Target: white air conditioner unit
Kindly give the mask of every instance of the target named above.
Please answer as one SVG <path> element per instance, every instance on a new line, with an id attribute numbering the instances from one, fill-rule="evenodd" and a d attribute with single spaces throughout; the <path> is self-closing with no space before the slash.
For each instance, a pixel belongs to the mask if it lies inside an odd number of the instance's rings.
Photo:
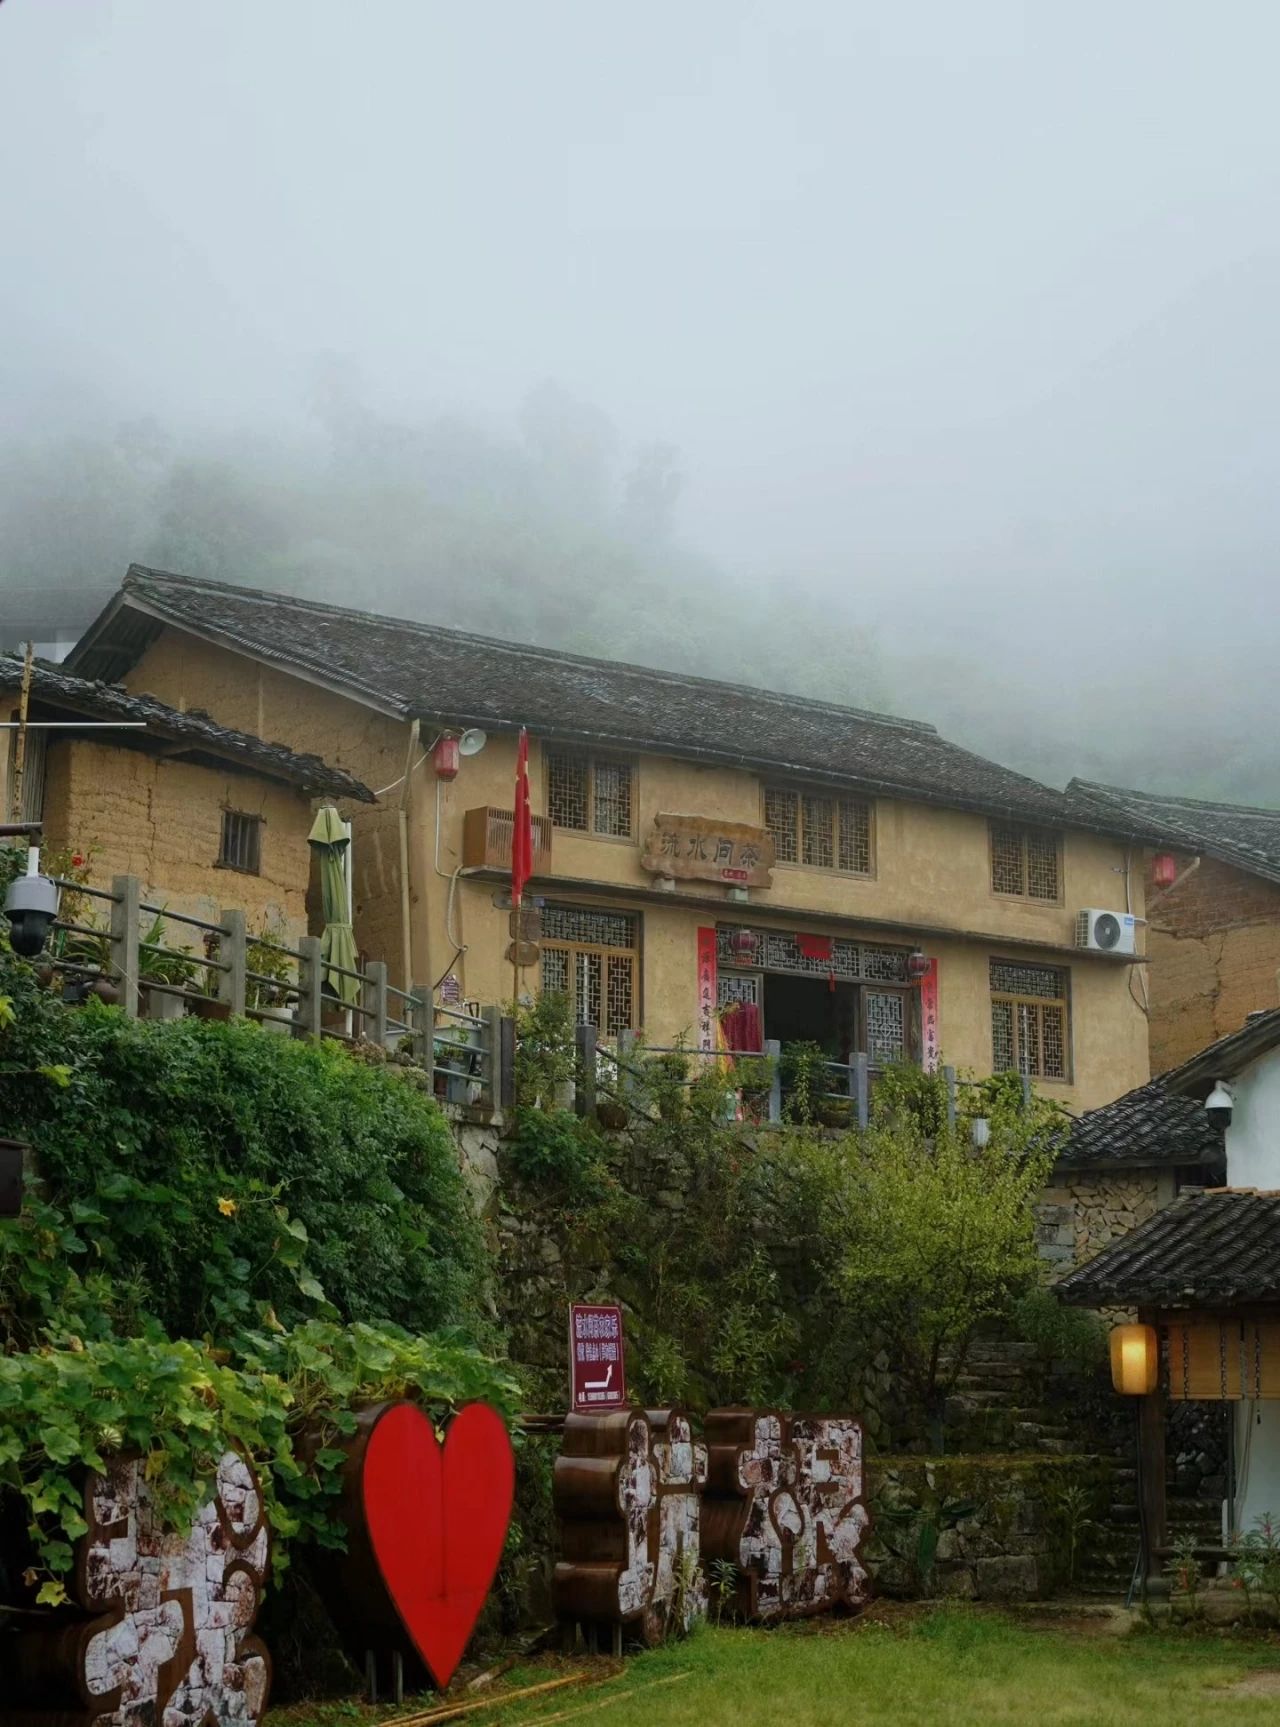
<path id="1" fill-rule="evenodd" d="M 1130 914 L 1094 908 L 1078 911 L 1076 922 L 1076 946 L 1081 949 L 1118 955 L 1133 955 L 1136 951 L 1136 936 L 1139 919 Z"/>

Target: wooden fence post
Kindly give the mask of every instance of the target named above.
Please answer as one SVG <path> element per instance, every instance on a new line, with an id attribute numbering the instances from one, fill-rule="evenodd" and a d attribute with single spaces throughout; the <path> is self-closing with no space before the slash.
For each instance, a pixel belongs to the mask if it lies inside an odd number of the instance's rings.
<path id="1" fill-rule="evenodd" d="M 576 1072 L 574 1105 L 579 1117 L 594 1118 L 596 1108 L 597 1039 L 594 1025 L 580 1024 L 575 1027 Z"/>
<path id="2" fill-rule="evenodd" d="M 430 986 L 420 983 L 413 986 L 408 1010 L 410 1018 L 414 1058 L 426 1073 L 428 1093 L 434 1093 L 434 1027 L 433 994 Z"/>
<path id="3" fill-rule="evenodd" d="M 229 1003 L 231 1015 L 240 1016 L 244 1014 L 246 1005 L 247 934 L 245 913 L 239 908 L 225 908 L 220 912 L 218 958 L 227 969 L 215 973 L 216 984 L 212 993 L 219 999 Z"/>
<path id="4" fill-rule="evenodd" d="M 295 1023 L 301 1035 L 317 1040 L 321 1037 L 322 996 L 321 991 L 323 969 L 320 938 L 308 935 L 299 939 L 299 998 L 295 1016 Z"/>
<path id="5" fill-rule="evenodd" d="M 129 1017 L 138 1017 L 139 995 L 140 883 L 136 876 L 122 875 L 113 877 L 110 922 L 110 946 L 112 967 L 119 981 L 121 1006 Z"/>
<path id="6" fill-rule="evenodd" d="M 364 998 L 362 1005 L 368 1010 L 362 1017 L 361 1036 L 385 1050 L 387 1038 L 388 1001 L 387 994 L 387 967 L 384 961 L 369 961 L 365 969 Z"/>
<path id="7" fill-rule="evenodd" d="M 857 1126 L 862 1132 L 867 1129 L 869 1121 L 869 1065 L 868 1056 L 865 1051 L 857 1051 L 852 1056 L 850 1065 L 851 1073 L 851 1084 L 854 1096 L 855 1112 Z"/>
<path id="8" fill-rule="evenodd" d="M 770 1063 L 770 1081 L 768 1105 L 768 1121 L 772 1124 L 779 1124 L 782 1119 L 781 1046 L 780 1039 L 766 1039 L 763 1052 Z"/>

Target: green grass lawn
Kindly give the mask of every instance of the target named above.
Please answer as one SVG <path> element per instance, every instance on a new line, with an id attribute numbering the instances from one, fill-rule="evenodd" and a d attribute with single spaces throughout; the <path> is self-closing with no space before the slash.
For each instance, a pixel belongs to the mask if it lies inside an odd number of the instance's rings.
<path id="1" fill-rule="evenodd" d="M 572 1727 L 658 1727 L 981 1727 L 1029 1723 L 1036 1727 L 1197 1727 L 1280 1722 L 1280 1640 L 1139 1632 L 1121 1636 L 1035 1627 L 989 1612 L 958 1609 L 765 1631 L 704 1629 L 690 1641 L 636 1657 L 614 1678 L 463 1716 L 460 1727 L 533 1727 L 556 1716 Z M 349 1727 L 431 1706 L 425 1699 L 397 1710 L 367 1710 L 341 1703 L 271 1712 L 266 1727 Z M 523 1667 L 503 1683 L 531 1684 L 561 1668 Z"/>

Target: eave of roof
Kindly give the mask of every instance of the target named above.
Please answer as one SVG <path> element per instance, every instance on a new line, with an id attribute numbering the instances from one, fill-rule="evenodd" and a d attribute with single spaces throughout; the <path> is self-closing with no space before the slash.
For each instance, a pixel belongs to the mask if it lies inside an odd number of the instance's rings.
<path id="1" fill-rule="evenodd" d="M 32 667 L 31 695 L 39 713 L 67 714 L 88 720 L 145 722 L 146 732 L 126 731 L 102 734 L 106 740 L 130 748 L 146 747 L 147 739 L 160 739 L 182 747 L 180 753 L 297 786 L 311 795 L 337 797 L 366 803 L 375 801 L 373 793 L 353 775 L 314 756 L 250 736 L 221 724 L 199 711 L 179 711 L 153 698 L 66 673 L 62 668 L 39 663 Z M 21 687 L 22 665 L 13 657 L 0 657 L 0 689 L 14 695 Z"/>
<path id="2" fill-rule="evenodd" d="M 1171 1091 L 1181 1095 L 1204 1098 L 1217 1080 L 1233 1078 L 1255 1061 L 1280 1045 L 1280 1009 L 1252 1014 L 1242 1027 L 1203 1050 L 1166 1076 Z"/>
<path id="3" fill-rule="evenodd" d="M 1148 832 L 1150 841 L 1183 852 L 1211 857 L 1267 881 L 1280 885 L 1280 810 L 1203 801 L 1162 795 L 1072 778 L 1064 794 L 1070 800 L 1121 815 Z"/>
<path id="4" fill-rule="evenodd" d="M 1107 1168 L 1225 1166 L 1224 1134 L 1210 1122 L 1199 1100 L 1170 1092 L 1168 1075 L 1162 1075 L 1102 1106 L 1086 1112 L 1072 1122 L 1070 1136 L 1058 1161 L 1061 1166 Z"/>
<path id="5" fill-rule="evenodd" d="M 1175 1309 L 1220 1308 L 1280 1302 L 1280 1194 L 1250 1189 L 1216 1189 L 1183 1196 L 1108 1246 L 1089 1263 L 1067 1274 L 1054 1286 L 1059 1298 L 1069 1303 L 1094 1307 L 1118 1305 Z"/>
<path id="6" fill-rule="evenodd" d="M 1060 828 L 1073 827 L 1133 841 L 1136 826 L 945 741 L 932 725 L 764 690 L 574 655 L 222 583 L 198 581 L 134 565 L 116 597 L 84 635 L 67 664 L 99 676 L 120 677 L 165 624 L 284 670 L 389 715 L 512 731 L 525 724 L 546 737 L 708 762 Z M 488 682 L 460 668 L 451 687 L 446 674 L 455 661 L 487 675 Z M 358 665 L 361 651 L 375 655 L 377 676 Z M 700 702 L 713 717 L 701 724 Z M 677 717 L 658 726 L 668 707 Z"/>

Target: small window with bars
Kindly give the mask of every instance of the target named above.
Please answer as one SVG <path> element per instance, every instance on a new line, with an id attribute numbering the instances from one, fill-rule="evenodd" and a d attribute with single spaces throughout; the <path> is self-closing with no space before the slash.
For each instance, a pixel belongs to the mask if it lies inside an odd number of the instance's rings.
<path id="1" fill-rule="evenodd" d="M 222 816 L 220 847 L 217 866 L 256 875 L 261 870 L 261 837 L 263 825 L 263 817 L 232 810 L 224 810 Z"/>
<path id="2" fill-rule="evenodd" d="M 1057 836 L 1047 832 L 1002 824 L 992 824 L 990 831 L 992 889 L 995 893 L 1051 902 L 1060 901 L 1060 848 Z"/>
<path id="3" fill-rule="evenodd" d="M 1031 1079 L 1064 1080 L 1069 1078 L 1069 1020 L 1066 971 L 1061 968 L 991 960 L 990 975 L 994 1073 L 1013 1071 Z"/>
<path id="4" fill-rule="evenodd" d="M 870 875 L 872 870 L 872 820 L 870 804 L 862 799 L 804 792 L 789 788 L 765 786 L 763 795 L 764 825 L 774 839 L 777 859 L 780 863 L 794 863 L 851 874 Z"/>
<path id="5" fill-rule="evenodd" d="M 633 831 L 633 771 L 631 763 L 617 758 L 555 748 L 544 750 L 548 815 L 555 827 L 609 837 L 630 838 Z"/>
<path id="6" fill-rule="evenodd" d="M 544 992 L 563 994 L 570 1003 L 577 1023 L 594 1025 L 605 1035 L 616 1036 L 619 1032 L 638 1028 L 638 919 L 631 914 L 580 907 L 548 905 L 542 912 L 541 986 Z"/>

